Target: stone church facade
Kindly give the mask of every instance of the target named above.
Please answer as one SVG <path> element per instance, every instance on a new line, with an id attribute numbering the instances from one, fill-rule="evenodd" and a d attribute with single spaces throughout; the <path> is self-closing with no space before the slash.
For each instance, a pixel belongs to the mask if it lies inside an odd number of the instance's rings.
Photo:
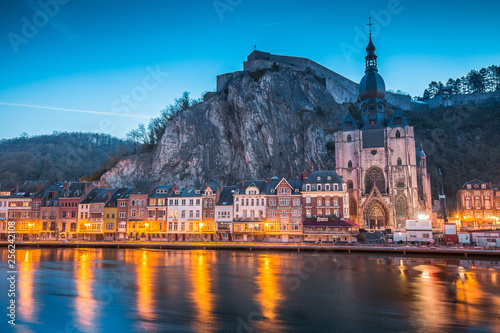
<path id="1" fill-rule="evenodd" d="M 407 219 L 416 219 L 420 215 L 430 215 L 432 211 L 431 202 L 430 182 L 426 166 L 426 157 L 422 149 L 415 147 L 414 130 L 400 111 L 396 110 L 390 119 L 385 118 L 384 102 L 385 96 L 385 84 L 377 69 L 377 58 L 371 38 L 367 47 L 366 66 L 365 74 L 359 85 L 359 92 L 362 103 L 361 121 L 355 121 L 349 112 L 335 135 L 336 170 L 346 183 L 349 193 L 349 209 L 352 221 L 358 224 L 360 228 L 371 230 L 384 229 L 403 230 Z"/>

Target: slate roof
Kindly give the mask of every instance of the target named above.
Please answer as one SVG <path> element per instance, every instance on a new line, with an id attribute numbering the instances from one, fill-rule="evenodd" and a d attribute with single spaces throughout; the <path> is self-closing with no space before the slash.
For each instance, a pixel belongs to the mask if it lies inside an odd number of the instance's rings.
<path id="1" fill-rule="evenodd" d="M 343 181 L 341 177 L 335 172 L 335 171 L 332 170 L 328 171 L 316 171 L 312 173 L 305 179 L 303 183 L 304 185 L 309 184 L 328 184 L 328 183 L 332 184 L 336 183 L 340 185 L 344 182 Z M 320 176 L 320 180 L 316 179 Z M 332 180 L 328 180 L 328 177 L 332 178 L 330 179 Z"/>
<path id="2" fill-rule="evenodd" d="M 462 187 L 463 190 L 467 189 L 467 185 L 481 185 L 486 184 L 486 188 L 489 189 L 491 189 L 491 187 L 489 183 L 484 182 L 477 179 L 473 179 L 473 180 L 466 182 Z M 472 189 L 474 189 L 474 186 L 472 186 Z M 479 188 L 480 190 L 480 187 Z"/>
<path id="3" fill-rule="evenodd" d="M 126 194 L 127 192 L 131 190 L 131 188 L 117 188 L 112 195 L 110 200 L 106 203 L 105 207 L 117 207 L 117 200 L 123 198 Z"/>
<path id="4" fill-rule="evenodd" d="M 90 191 L 90 192 L 81 202 L 81 204 L 98 203 L 106 203 L 108 200 L 108 193 L 112 193 L 116 190 L 115 189 L 107 188 L 95 188 Z"/>
<path id="5" fill-rule="evenodd" d="M 400 109 L 396 109 L 393 115 L 389 120 L 387 124 L 387 127 L 392 127 L 390 128 L 398 127 L 402 127 L 409 126 L 407 119 L 401 112 Z M 395 125 L 394 120 L 399 117 L 400 119 L 401 117 L 401 124 L 399 125 Z"/>
<path id="6" fill-rule="evenodd" d="M 190 189 L 188 190 L 179 190 L 178 189 L 179 193 L 178 195 L 174 190 L 169 196 L 169 198 L 189 197 L 201 197 L 202 195 L 202 190 Z M 198 192 L 198 193 L 195 192 L 199 191 Z"/>
<path id="7" fill-rule="evenodd" d="M 342 121 L 338 130 L 341 131 L 350 131 L 354 130 L 359 129 L 360 124 L 355 120 L 354 119 L 350 112 L 348 112 L 346 116 L 343 121 Z M 348 127 L 345 123 L 349 121 L 350 121 L 352 125 L 353 126 Z"/>
<path id="8" fill-rule="evenodd" d="M 30 197 L 34 197 L 38 194 L 37 191 L 37 185 L 41 186 L 40 187 L 40 193 L 49 185 L 49 181 L 9 181 L 2 187 L 2 191 L 7 191 L 11 192 L 9 197 L 16 198 Z M 14 193 L 16 185 L 17 183 L 18 188 L 17 192 Z"/>
<path id="9" fill-rule="evenodd" d="M 173 186 L 174 185 L 158 185 L 153 188 L 149 196 L 149 198 L 166 198 L 170 196 Z M 163 192 L 158 193 L 156 192 L 159 190 Z M 163 191 L 167 191 L 164 194 Z"/>
<path id="10" fill-rule="evenodd" d="M 235 185 L 236 189 L 235 190 L 241 194 L 245 194 L 245 190 L 250 186 L 254 186 L 258 188 L 261 194 L 265 194 L 266 192 L 266 186 L 267 188 L 266 180 L 244 180 L 244 184 L 243 186 L 243 181 L 241 181 Z"/>
<path id="11" fill-rule="evenodd" d="M 212 191 L 216 192 L 218 187 L 220 186 L 220 182 L 208 182 L 207 185 L 209 187 L 213 190 Z"/>
<path id="12" fill-rule="evenodd" d="M 235 191 L 236 187 L 237 186 L 224 186 L 219 197 L 219 199 L 217 203 L 216 202 L 216 206 L 232 206 L 234 203 L 233 199 L 234 201 L 233 191 Z"/>

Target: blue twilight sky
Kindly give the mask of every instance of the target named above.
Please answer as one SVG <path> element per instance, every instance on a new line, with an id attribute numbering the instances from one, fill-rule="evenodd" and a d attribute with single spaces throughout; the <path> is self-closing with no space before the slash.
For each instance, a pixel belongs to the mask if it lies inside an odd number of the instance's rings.
<path id="1" fill-rule="evenodd" d="M 184 91 L 192 92 L 192 97 L 200 97 L 203 92 L 215 90 L 216 75 L 242 69 L 242 63 L 256 44 L 259 50 L 280 54 L 307 57 L 355 81 L 359 81 L 364 71 L 365 26 L 369 16 L 374 16 L 374 40 L 379 58 L 379 69 L 385 80 L 388 89 L 400 90 L 419 96 L 430 81 L 459 77 L 471 70 L 499 63 L 500 51 L 498 20 L 499 1 L 425 0 L 296 1 L 248 0 L 147 1 L 107 0 L 0 0 L 0 138 L 13 138 L 26 131 L 30 136 L 55 131 L 99 131 L 122 137 L 141 123 L 147 123 Z M 91 113 L 70 110 L 96 111 Z"/>

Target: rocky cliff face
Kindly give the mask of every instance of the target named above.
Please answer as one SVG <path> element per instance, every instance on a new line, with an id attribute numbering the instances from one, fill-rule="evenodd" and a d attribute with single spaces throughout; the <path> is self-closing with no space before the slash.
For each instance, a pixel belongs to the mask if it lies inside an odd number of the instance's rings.
<path id="1" fill-rule="evenodd" d="M 339 105 L 317 77 L 308 72 L 277 68 L 252 73 L 240 71 L 227 83 L 224 89 L 169 121 L 165 134 L 153 153 L 132 156 L 122 161 L 102 176 L 101 180 L 111 186 L 130 186 L 140 180 L 158 181 L 165 184 L 175 183 L 182 187 L 199 186 L 205 181 L 224 180 L 225 184 L 236 182 L 244 178 L 269 178 L 273 176 L 297 177 L 301 172 L 334 168 L 333 134 L 348 111 L 346 105 Z"/>

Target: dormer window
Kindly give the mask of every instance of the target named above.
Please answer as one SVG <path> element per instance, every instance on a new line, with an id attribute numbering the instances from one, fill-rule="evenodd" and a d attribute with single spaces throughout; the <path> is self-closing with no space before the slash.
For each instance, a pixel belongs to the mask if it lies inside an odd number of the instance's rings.
<path id="1" fill-rule="evenodd" d="M 346 120 L 345 125 L 347 128 L 351 128 L 352 126 L 352 121 L 347 121 Z"/>
<path id="2" fill-rule="evenodd" d="M 328 175 L 327 180 L 331 180 L 331 176 L 329 176 Z"/>
<path id="3" fill-rule="evenodd" d="M 325 187 L 325 191 L 330 191 L 330 184 L 326 184 Z"/>
<path id="4" fill-rule="evenodd" d="M 394 120 L 394 125 L 399 126 L 401 126 L 402 122 L 401 117 L 395 117 Z"/>
<path id="5" fill-rule="evenodd" d="M 322 186 L 323 185 L 319 184 L 317 186 L 317 191 L 322 191 Z"/>
<path id="6" fill-rule="evenodd" d="M 321 179 L 321 177 L 318 176 L 317 179 L 319 182 Z"/>
<path id="7" fill-rule="evenodd" d="M 372 126 L 376 125 L 376 119 L 370 119 L 369 124 L 370 122 L 371 127 Z"/>
<path id="8" fill-rule="evenodd" d="M 311 190 L 311 186 L 312 185 L 308 184 L 306 186 L 306 191 L 310 191 Z"/>

